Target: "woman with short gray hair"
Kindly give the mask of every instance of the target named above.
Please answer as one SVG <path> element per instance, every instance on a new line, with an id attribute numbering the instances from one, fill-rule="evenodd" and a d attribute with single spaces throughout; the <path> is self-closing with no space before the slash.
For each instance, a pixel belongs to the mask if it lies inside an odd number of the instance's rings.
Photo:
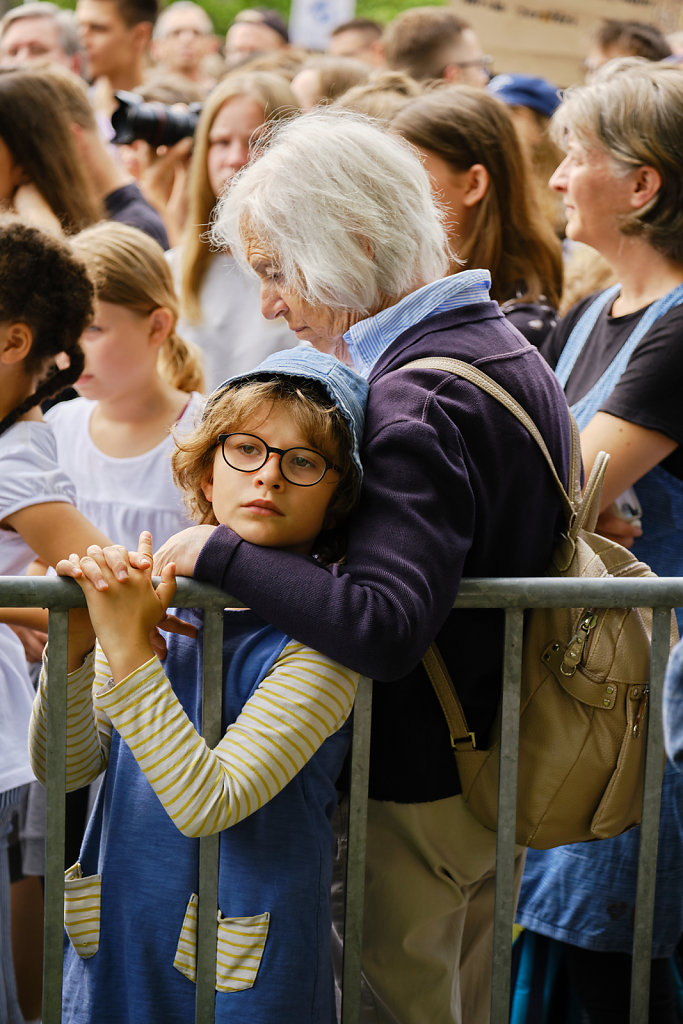
<path id="1" fill-rule="evenodd" d="M 451 611 L 461 577 L 540 575 L 547 566 L 561 516 L 558 494 L 534 440 L 505 409 L 478 388 L 442 370 L 409 365 L 418 357 L 453 356 L 481 367 L 526 406 L 566 478 L 570 425 L 562 391 L 539 355 L 506 320 L 488 294 L 489 273 L 475 269 L 443 278 L 449 258 L 440 213 L 432 201 L 428 176 L 410 145 L 356 114 L 326 111 L 307 114 L 274 130 L 261 155 L 240 174 L 220 204 L 214 232 L 260 279 L 262 312 L 269 319 L 283 317 L 299 339 L 336 354 L 368 377 L 370 392 L 363 455 L 366 473 L 358 510 L 350 525 L 346 560 L 332 571 L 294 553 L 253 547 L 223 527 L 186 530 L 161 549 L 156 564 L 174 559 L 180 572 L 218 584 L 305 643 L 307 638 L 378 681 L 374 687 L 363 969 L 367 988 L 363 1021 L 411 1024 L 427 1021 L 478 1024 L 488 1021 L 496 838 L 471 816 L 463 800 L 446 722 L 419 660 L 437 635 L 446 662 L 456 675 L 461 701 L 483 743 L 492 724 L 502 685 L 502 623 L 497 612 Z"/>
<path id="2" fill-rule="evenodd" d="M 586 86 L 570 90 L 553 118 L 552 131 L 568 154 L 550 180 L 565 201 L 568 238 L 591 246 L 609 262 L 619 283 L 574 305 L 540 348 L 560 378 L 579 426 L 586 473 L 600 450 L 610 453 L 597 529 L 633 549 L 633 553 L 661 576 L 683 576 L 683 403 L 683 67 L 633 59 L 609 63 Z M 571 983 L 591 1024 L 621 1024 L 629 1018 L 631 965 L 640 831 L 639 827 L 613 839 L 529 853 L 521 892 L 518 919 L 525 927 L 520 950 L 541 950 L 553 961 L 565 960 Z M 683 778 L 668 768 L 664 776 L 658 850 L 649 1019 L 660 1024 L 673 1024 L 679 1019 L 670 963 L 683 932 L 683 821 Z M 521 982 L 513 1019 L 522 1019 L 529 986 Z M 677 609 L 679 628 L 683 625 L 683 610 Z"/>

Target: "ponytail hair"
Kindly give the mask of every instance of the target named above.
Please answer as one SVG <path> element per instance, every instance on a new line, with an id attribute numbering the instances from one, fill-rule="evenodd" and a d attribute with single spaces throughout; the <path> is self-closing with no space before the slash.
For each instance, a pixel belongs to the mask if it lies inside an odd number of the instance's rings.
<path id="1" fill-rule="evenodd" d="M 169 335 L 160 352 L 158 368 L 163 379 L 173 387 L 186 393 L 201 392 L 205 391 L 205 384 L 201 353 L 198 346 L 181 338 L 174 330 Z"/>
<path id="2" fill-rule="evenodd" d="M 85 361 L 79 340 L 94 316 L 94 288 L 84 263 L 73 254 L 67 244 L 51 235 L 8 216 L 0 219 L 0 321 L 25 323 L 32 331 L 32 347 L 24 362 L 27 372 L 38 375 L 39 383 L 36 390 L 0 421 L 0 435 L 29 410 L 73 384 L 82 372 Z M 67 357 L 67 365 L 59 369 L 56 356 Z"/>
<path id="3" fill-rule="evenodd" d="M 178 302 L 169 265 L 159 244 L 148 235 L 134 227 L 113 221 L 104 221 L 81 232 L 70 241 L 73 251 L 87 263 L 94 281 L 97 297 L 101 301 L 124 307 L 133 312 L 145 316 L 160 307 L 170 310 L 173 318 L 173 326 L 159 353 L 158 370 L 163 379 L 173 387 L 187 393 L 204 390 L 204 379 L 201 354 L 197 346 L 182 339 L 177 333 Z"/>

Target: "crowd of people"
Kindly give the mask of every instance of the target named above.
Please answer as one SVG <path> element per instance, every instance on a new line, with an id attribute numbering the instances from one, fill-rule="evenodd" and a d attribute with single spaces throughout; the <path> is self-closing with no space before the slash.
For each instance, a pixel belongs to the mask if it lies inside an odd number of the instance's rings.
<path id="1" fill-rule="evenodd" d="M 683 431 L 676 340 L 683 324 L 683 46 L 651 25 L 604 19 L 586 45 L 585 82 L 557 83 L 519 72 L 497 74 L 474 28 L 450 7 L 411 7 L 385 25 L 359 17 L 333 28 L 324 54 L 292 46 L 286 22 L 271 8 L 243 9 L 220 40 L 205 9 L 191 0 L 77 0 L 75 12 L 30 0 L 0 18 L 0 573 L 59 574 L 77 581 L 88 604 L 70 615 L 66 779 L 68 801 L 63 1016 L 64 1024 L 187 1024 L 195 1010 L 199 836 L 220 834 L 215 1020 L 334 1024 L 337 954 L 343 946 L 343 863 L 350 717 L 359 673 L 373 679 L 361 1018 L 363 1024 L 485 1024 L 489 1019 L 496 837 L 474 817 L 463 797 L 446 720 L 420 660 L 436 640 L 479 746 L 488 744 L 501 694 L 503 623 L 498 611 L 452 610 L 461 578 L 543 576 L 566 514 L 547 464 L 526 428 L 473 384 L 419 360 L 452 356 L 483 370 L 529 412 L 565 482 L 570 458 L 570 410 L 578 422 L 586 476 L 601 450 L 610 454 L 597 530 L 631 550 L 662 576 L 683 576 Z M 515 855 L 519 926 L 516 957 L 539 990 L 513 994 L 513 1021 L 622 1024 L 628 1017 L 639 828 L 612 839 Z M 45 611 L 2 609 L 0 627 L 0 1021 L 15 1024 L 39 1021 L 48 689 Z M 683 654 L 672 656 L 664 694 L 666 743 L 650 994 L 652 1024 L 683 1020 L 677 958 L 683 931 Z M 201 739 L 202 613 L 171 611 L 177 574 L 217 585 L 246 607 L 225 610 L 222 739 L 211 748 Z"/>

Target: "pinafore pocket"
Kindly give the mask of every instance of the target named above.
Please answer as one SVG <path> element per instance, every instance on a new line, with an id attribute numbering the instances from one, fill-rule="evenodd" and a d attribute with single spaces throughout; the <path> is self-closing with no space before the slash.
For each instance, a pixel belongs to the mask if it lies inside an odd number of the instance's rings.
<path id="1" fill-rule="evenodd" d="M 100 874 L 83 877 L 80 864 L 78 862 L 65 872 L 64 921 L 66 930 L 75 952 L 82 958 L 92 957 L 98 951 L 100 932 L 101 900 L 101 890 L 102 878 Z"/>
<path id="2" fill-rule="evenodd" d="M 227 918 L 218 910 L 218 930 L 216 976 L 216 990 L 223 992 L 237 991 L 251 988 L 256 979 L 267 939 L 270 917 L 268 912 L 252 917 Z M 187 906 L 174 961 L 174 967 L 190 980 L 196 983 L 196 954 L 198 895 L 192 894 Z"/>

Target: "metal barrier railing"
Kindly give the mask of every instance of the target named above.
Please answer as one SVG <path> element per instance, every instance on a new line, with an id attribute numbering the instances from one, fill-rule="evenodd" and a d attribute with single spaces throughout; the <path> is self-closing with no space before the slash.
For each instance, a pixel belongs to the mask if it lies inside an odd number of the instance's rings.
<path id="1" fill-rule="evenodd" d="M 465 580 L 462 584 L 456 607 L 505 609 L 505 637 L 501 742 L 497 845 L 496 899 L 493 947 L 492 1024 L 508 1024 L 510 1003 L 511 937 L 514 912 L 513 874 L 520 698 L 523 610 L 534 607 L 628 607 L 653 608 L 653 621 L 647 747 L 639 855 L 632 962 L 630 1024 L 648 1024 L 650 976 L 658 837 L 663 770 L 662 687 L 669 654 L 671 609 L 683 606 L 683 578 L 647 578 L 627 579 L 531 578 L 515 580 L 505 579 Z"/>
<path id="2" fill-rule="evenodd" d="M 505 610 L 505 634 L 496 890 L 493 948 L 492 1024 L 508 1024 L 510 999 L 511 937 L 514 912 L 514 844 L 523 618 L 524 609 L 535 607 L 648 607 L 654 609 L 647 750 L 634 933 L 630 1024 L 647 1024 L 663 750 L 661 719 L 662 684 L 669 651 L 670 608 L 683 606 L 683 578 L 610 579 L 566 579 L 532 578 L 463 580 L 455 608 L 501 608 Z M 48 686 L 51 694 L 48 717 L 47 841 L 43 1002 L 43 1024 L 59 1024 L 61 1016 L 65 794 L 66 679 L 68 609 L 85 604 L 80 590 L 71 582 L 55 578 L 0 577 L 0 607 L 44 607 L 50 609 Z M 342 1024 L 357 1024 L 360 1012 L 360 979 L 371 693 L 371 681 L 361 680 L 355 706 L 349 818 L 349 839 L 343 975 Z M 220 740 L 222 663 L 222 610 L 241 605 L 217 589 L 181 578 L 173 603 L 178 607 L 201 607 L 205 610 L 203 734 L 211 747 Z M 218 866 L 218 835 L 200 838 L 200 862 L 196 1024 L 214 1024 L 214 1002 Z"/>

